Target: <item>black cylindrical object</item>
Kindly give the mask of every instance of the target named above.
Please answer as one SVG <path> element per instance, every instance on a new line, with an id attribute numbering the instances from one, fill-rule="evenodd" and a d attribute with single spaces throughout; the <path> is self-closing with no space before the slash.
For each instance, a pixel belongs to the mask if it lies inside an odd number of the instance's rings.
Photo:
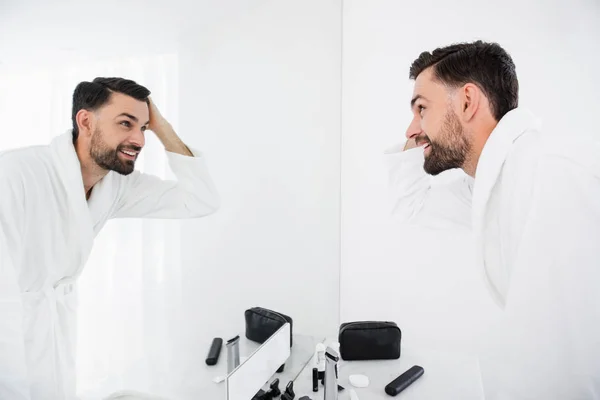
<path id="1" fill-rule="evenodd" d="M 207 365 L 212 366 L 216 364 L 219 358 L 223 341 L 222 338 L 214 338 L 213 340 L 207 356 L 206 359 L 206 363 Z"/>
<path id="2" fill-rule="evenodd" d="M 312 372 L 312 376 L 313 392 L 318 392 L 319 388 L 319 373 L 317 368 L 313 368 Z"/>
<path id="3" fill-rule="evenodd" d="M 386 384 L 385 391 L 389 396 L 395 396 L 404 390 L 424 374 L 424 370 L 422 367 L 415 365 L 387 385 Z"/>

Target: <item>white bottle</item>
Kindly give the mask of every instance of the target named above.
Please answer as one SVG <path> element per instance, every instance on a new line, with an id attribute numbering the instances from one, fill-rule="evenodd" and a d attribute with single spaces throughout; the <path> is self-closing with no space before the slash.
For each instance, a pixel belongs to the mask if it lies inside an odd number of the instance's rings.
<path id="1" fill-rule="evenodd" d="M 326 350 L 326 363 L 324 381 L 324 400 L 338 400 L 338 374 L 337 363 L 339 359 L 338 353 L 329 346 Z"/>
<path id="2" fill-rule="evenodd" d="M 315 366 L 320 374 L 324 373 L 325 369 L 325 354 L 326 348 L 324 344 L 319 342 L 316 346 L 315 353 Z"/>

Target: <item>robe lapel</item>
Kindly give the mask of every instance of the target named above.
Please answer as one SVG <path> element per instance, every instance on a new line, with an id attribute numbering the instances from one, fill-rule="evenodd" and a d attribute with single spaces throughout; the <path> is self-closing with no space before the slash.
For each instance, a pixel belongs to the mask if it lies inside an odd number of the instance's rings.
<path id="1" fill-rule="evenodd" d="M 525 109 L 517 108 L 509 112 L 501 119 L 485 144 L 476 169 L 476 175 L 472 203 L 472 223 L 475 236 L 477 257 L 483 268 L 485 280 L 492 293 L 494 300 L 503 308 L 505 301 L 489 277 L 484 255 L 484 248 L 494 244 L 486 243 L 485 235 L 487 218 L 489 210 L 488 204 L 493 191 L 500 177 L 503 166 L 514 142 L 530 128 L 539 127 L 540 123 L 531 112 Z"/>
<path id="2" fill-rule="evenodd" d="M 79 275 L 91 251 L 93 243 L 94 236 L 92 219 L 85 196 L 83 180 L 81 173 L 81 167 L 72 140 L 72 135 L 71 130 L 53 140 L 51 144 L 52 154 L 54 158 L 57 169 L 66 193 L 68 212 L 72 219 L 66 223 L 75 224 L 78 230 L 79 243 L 73 243 L 71 247 L 74 251 L 78 251 L 79 263 L 79 268 L 76 275 Z"/>

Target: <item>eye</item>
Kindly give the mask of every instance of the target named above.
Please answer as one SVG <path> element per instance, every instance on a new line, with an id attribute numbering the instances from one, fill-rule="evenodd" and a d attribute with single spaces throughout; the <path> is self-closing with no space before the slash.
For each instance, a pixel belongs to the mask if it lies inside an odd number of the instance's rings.
<path id="1" fill-rule="evenodd" d="M 143 126 L 141 129 L 143 133 L 144 132 L 147 130 L 147 126 Z"/>
<path id="2" fill-rule="evenodd" d="M 423 112 L 425 109 L 425 107 L 421 105 L 419 105 L 418 108 L 419 113 L 421 116 L 421 117 L 423 116 Z"/>
<path id="3" fill-rule="evenodd" d="M 120 122 L 121 125 L 126 127 L 129 128 L 131 127 L 131 123 L 128 121 L 124 121 Z"/>

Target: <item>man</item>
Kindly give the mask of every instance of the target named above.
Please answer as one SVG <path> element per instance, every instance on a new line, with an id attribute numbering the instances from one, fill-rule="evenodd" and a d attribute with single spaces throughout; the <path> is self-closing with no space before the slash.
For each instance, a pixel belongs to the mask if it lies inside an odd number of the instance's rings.
<path id="1" fill-rule="evenodd" d="M 0 399 L 73 399 L 75 395 L 75 316 L 74 299 L 77 281 L 89 255 L 94 238 L 109 218 L 199 218 L 213 213 L 219 208 L 219 198 L 201 153 L 188 149 L 150 99 L 148 90 L 132 81 L 120 78 L 97 78 L 92 82 L 81 82 L 73 93 L 72 130 L 54 139 L 50 145 L 18 149 L 0 154 L 0 245 L 0 268 L 2 283 L 0 287 L 0 356 Z M 178 181 L 166 181 L 134 170 L 135 162 L 145 143 L 146 129 L 153 131 L 164 145 L 169 163 Z"/>
<path id="2" fill-rule="evenodd" d="M 597 288 L 600 278 L 600 144 L 590 139 L 566 137 L 560 142 L 542 134 L 539 123 L 531 113 L 518 107 L 518 82 L 513 60 L 497 43 L 476 42 L 453 45 L 422 53 L 411 65 L 410 76 L 415 82 L 411 106 L 413 117 L 405 136 L 422 151 L 424 172 L 434 176 L 458 167 L 474 179 L 472 200 L 473 226 L 479 258 L 491 294 L 503 311 L 502 319 L 490 335 L 486 351 L 482 354 L 481 363 L 486 399 L 595 399 L 600 395 L 600 295 Z M 402 201 L 413 206 L 426 203 L 434 194 L 425 174 L 414 169 L 414 175 L 406 180 L 417 182 Z M 453 191 L 463 191 L 465 182 L 455 181 Z M 468 199 L 464 191 L 457 198 Z"/>

